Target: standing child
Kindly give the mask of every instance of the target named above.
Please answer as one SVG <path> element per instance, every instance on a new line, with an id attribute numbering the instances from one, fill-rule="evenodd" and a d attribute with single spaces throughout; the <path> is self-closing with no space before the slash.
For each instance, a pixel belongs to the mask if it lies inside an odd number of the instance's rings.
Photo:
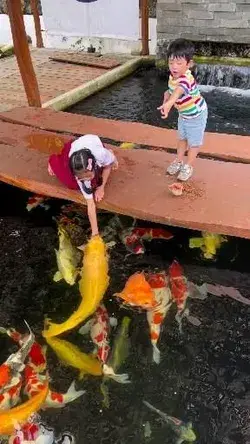
<path id="1" fill-rule="evenodd" d="M 172 107 L 176 107 L 179 113 L 178 124 L 178 136 L 177 157 L 169 166 L 167 170 L 167 174 L 174 175 L 178 173 L 177 180 L 186 181 L 193 175 L 193 166 L 196 158 L 202 146 L 208 115 L 207 105 L 204 99 L 201 95 L 196 82 L 190 70 L 193 65 L 194 47 L 192 43 L 184 39 L 177 39 L 170 44 L 167 55 L 170 73 L 168 88 L 164 95 L 163 104 L 157 109 L 161 111 L 162 119 L 166 119 Z M 187 162 L 185 164 L 184 159 L 188 148 Z"/>
<path id="2" fill-rule="evenodd" d="M 87 203 L 87 209 L 93 237 L 98 234 L 98 226 L 96 208 L 95 202 L 99 202 L 104 198 L 105 186 L 109 177 L 111 170 L 117 168 L 117 161 L 112 151 L 104 147 L 99 137 L 95 135 L 85 135 L 75 140 L 66 143 L 63 148 L 62 152 L 58 155 L 54 154 L 50 156 L 48 166 L 48 171 L 50 175 L 54 175 L 65 185 L 70 189 L 79 189 L 82 193 Z"/>

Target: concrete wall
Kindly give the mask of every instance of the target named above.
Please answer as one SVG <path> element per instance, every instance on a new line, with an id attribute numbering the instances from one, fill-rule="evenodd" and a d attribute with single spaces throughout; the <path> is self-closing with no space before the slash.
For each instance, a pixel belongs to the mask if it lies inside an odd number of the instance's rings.
<path id="1" fill-rule="evenodd" d="M 236 43 L 250 43 L 250 0 L 158 0 L 157 5 L 157 37 L 159 46 L 178 37 L 182 37 L 197 41 L 233 42 Z"/>

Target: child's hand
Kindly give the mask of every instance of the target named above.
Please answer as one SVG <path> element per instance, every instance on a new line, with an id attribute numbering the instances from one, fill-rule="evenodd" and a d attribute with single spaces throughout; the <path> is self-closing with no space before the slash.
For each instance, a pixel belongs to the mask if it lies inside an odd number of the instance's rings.
<path id="1" fill-rule="evenodd" d="M 162 114 L 163 114 L 164 106 L 164 104 L 160 105 L 162 106 L 157 107 L 157 111 L 158 109 L 161 113 Z"/>
<path id="2" fill-rule="evenodd" d="M 161 113 L 162 115 L 162 119 L 166 119 L 168 116 L 170 109 L 167 103 L 165 103 L 162 107 Z"/>
<path id="3" fill-rule="evenodd" d="M 99 187 L 98 187 L 95 193 L 95 199 L 98 203 L 99 202 L 104 198 L 104 188 L 105 187 L 101 186 Z"/>

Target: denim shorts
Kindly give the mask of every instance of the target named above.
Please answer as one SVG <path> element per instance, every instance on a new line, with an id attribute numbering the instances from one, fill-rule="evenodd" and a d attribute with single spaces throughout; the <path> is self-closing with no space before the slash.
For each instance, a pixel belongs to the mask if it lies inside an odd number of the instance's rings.
<path id="1" fill-rule="evenodd" d="M 189 147 L 198 147 L 203 144 L 204 134 L 206 127 L 208 115 L 208 110 L 206 107 L 199 116 L 193 118 L 187 119 L 184 118 L 179 115 L 178 122 L 178 134 L 180 140 L 187 140 Z"/>

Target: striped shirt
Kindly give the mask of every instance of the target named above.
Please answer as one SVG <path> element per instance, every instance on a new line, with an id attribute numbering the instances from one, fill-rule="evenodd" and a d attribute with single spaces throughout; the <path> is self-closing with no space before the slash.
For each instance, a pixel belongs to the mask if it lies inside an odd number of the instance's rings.
<path id="1" fill-rule="evenodd" d="M 183 95 L 176 101 L 175 106 L 180 114 L 183 118 L 190 119 L 199 116 L 203 110 L 205 110 L 207 106 L 205 100 L 201 95 L 196 82 L 190 70 L 187 70 L 185 74 L 181 76 L 177 79 L 174 79 L 170 74 L 168 85 L 168 91 L 171 95 L 177 87 L 182 87 L 183 91 Z"/>

